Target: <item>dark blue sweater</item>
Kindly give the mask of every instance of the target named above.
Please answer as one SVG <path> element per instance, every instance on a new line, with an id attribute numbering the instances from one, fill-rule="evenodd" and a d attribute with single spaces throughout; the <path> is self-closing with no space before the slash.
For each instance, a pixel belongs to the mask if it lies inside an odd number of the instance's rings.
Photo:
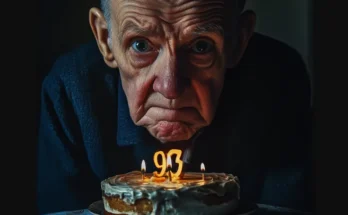
<path id="1" fill-rule="evenodd" d="M 311 117 L 310 112 L 310 86 L 304 63 L 298 53 L 284 44 L 264 36 L 256 34 L 252 39 L 244 57 L 237 68 L 227 72 L 225 84 L 216 116 L 213 122 L 197 140 L 192 162 L 191 170 L 199 172 L 199 163 L 203 161 L 209 171 L 233 173 L 241 179 L 241 200 L 305 209 L 311 203 L 310 186 L 311 161 L 310 150 Z M 40 214 L 50 212 L 85 208 L 93 202 L 101 199 L 100 182 L 107 177 L 117 174 L 139 169 L 141 158 L 147 161 L 148 171 L 153 171 L 152 156 L 159 145 L 143 128 L 135 126 L 130 118 L 126 99 L 120 83 L 118 72 L 106 66 L 95 43 L 91 42 L 59 58 L 44 81 L 42 86 L 41 115 L 38 151 L 38 205 Z"/>

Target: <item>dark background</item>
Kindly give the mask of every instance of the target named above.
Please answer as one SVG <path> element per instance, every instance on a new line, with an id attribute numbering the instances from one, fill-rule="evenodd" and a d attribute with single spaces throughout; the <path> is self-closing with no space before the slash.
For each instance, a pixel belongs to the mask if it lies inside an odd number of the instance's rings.
<path id="1" fill-rule="evenodd" d="M 36 76 L 37 76 L 37 93 L 40 94 L 41 84 L 44 78 L 50 70 L 55 60 L 61 55 L 84 43 L 85 43 L 95 38 L 94 37 L 90 28 L 88 17 L 90 7 L 99 7 L 100 0 L 39 0 L 39 9 L 38 13 L 39 17 L 38 40 L 39 44 L 38 45 L 37 56 L 38 60 Z M 40 97 L 38 97 L 38 106 L 40 101 Z M 37 117 L 39 120 L 39 112 L 37 112 Z"/>

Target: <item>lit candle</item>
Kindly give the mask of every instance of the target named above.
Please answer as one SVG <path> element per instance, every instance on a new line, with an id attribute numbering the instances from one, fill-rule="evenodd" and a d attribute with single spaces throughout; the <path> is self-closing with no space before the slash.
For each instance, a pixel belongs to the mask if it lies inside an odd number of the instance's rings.
<path id="1" fill-rule="evenodd" d="M 204 182 L 204 175 L 205 167 L 204 163 L 201 163 L 201 168 L 200 166 L 202 173 L 202 179 Z"/>
<path id="2" fill-rule="evenodd" d="M 142 180 L 144 180 L 144 177 L 146 169 L 145 161 L 143 160 L 142 159 L 141 168 L 142 176 Z"/>
<path id="3" fill-rule="evenodd" d="M 167 168 L 169 179 L 169 181 L 172 181 L 172 177 L 171 172 L 172 165 L 171 156 L 167 156 Z"/>

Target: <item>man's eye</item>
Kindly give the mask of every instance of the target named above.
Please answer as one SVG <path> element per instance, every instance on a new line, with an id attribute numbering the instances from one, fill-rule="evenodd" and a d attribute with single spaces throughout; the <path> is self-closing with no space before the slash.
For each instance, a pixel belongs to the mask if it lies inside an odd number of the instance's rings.
<path id="1" fill-rule="evenodd" d="M 141 53 L 151 51 L 152 49 L 148 41 L 143 39 L 141 39 L 133 41 L 132 46 L 133 49 L 137 52 L 143 52 Z"/>
<path id="2" fill-rule="evenodd" d="M 210 52 L 213 51 L 214 47 L 214 44 L 211 42 L 207 40 L 197 40 L 191 47 L 192 51 L 197 54 L 205 54 Z"/>

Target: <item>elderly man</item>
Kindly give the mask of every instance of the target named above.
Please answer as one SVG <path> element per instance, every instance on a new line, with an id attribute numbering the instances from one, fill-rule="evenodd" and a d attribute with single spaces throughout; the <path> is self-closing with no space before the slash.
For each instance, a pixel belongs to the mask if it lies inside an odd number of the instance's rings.
<path id="1" fill-rule="evenodd" d="M 257 16 L 250 10 L 242 13 L 244 2 L 236 0 L 199 0 L 195 1 L 183 0 L 102 0 L 102 11 L 96 8 L 90 10 L 89 21 L 97 42 L 82 47 L 60 58 L 43 82 L 38 161 L 38 203 L 40 213 L 86 208 L 91 203 L 101 198 L 100 181 L 113 175 L 139 169 L 142 158 L 147 162 L 148 171 L 153 171 L 152 158 L 155 151 L 179 148 L 183 150 L 186 170 L 197 171 L 200 162 L 204 162 L 208 171 L 232 173 L 240 177 L 241 183 L 241 199 L 250 202 L 258 202 L 305 209 L 308 166 L 308 147 L 310 99 L 309 83 L 303 62 L 294 50 L 279 42 L 253 32 Z"/>

